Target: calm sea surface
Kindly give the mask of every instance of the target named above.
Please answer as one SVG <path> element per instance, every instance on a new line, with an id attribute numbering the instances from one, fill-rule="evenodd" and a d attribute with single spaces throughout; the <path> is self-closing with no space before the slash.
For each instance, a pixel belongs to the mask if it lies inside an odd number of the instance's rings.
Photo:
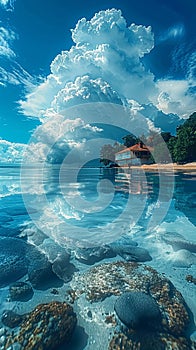
<path id="1" fill-rule="evenodd" d="M 196 173 L 192 172 L 182 173 L 162 173 L 142 172 L 138 170 L 127 170 L 84 168 L 79 170 L 71 169 L 64 169 L 60 171 L 58 167 L 49 167 L 41 170 L 29 168 L 22 171 L 22 177 L 19 166 L 7 166 L 5 165 L 0 167 L 0 202 L 1 210 L 0 215 L 1 235 L 17 235 L 20 224 L 23 224 L 25 220 L 30 220 L 27 211 L 30 205 L 30 215 L 37 209 L 37 202 L 45 195 L 45 204 L 52 205 L 54 210 L 61 209 L 61 215 L 64 219 L 82 227 L 94 227 L 106 225 L 117 219 L 125 212 L 122 219 L 129 224 L 131 216 L 133 224 L 146 226 L 150 215 L 149 210 L 155 207 L 159 207 L 161 212 L 159 224 L 169 221 L 177 219 L 175 215 L 185 217 L 194 225 L 196 224 L 195 208 L 196 204 Z M 140 208 L 137 208 L 137 201 L 140 201 Z"/>
<path id="2" fill-rule="evenodd" d="M 37 244 L 37 238 L 33 241 L 34 233 L 37 229 L 62 246 L 71 245 L 73 250 L 79 245 L 90 247 L 98 246 L 118 240 L 122 236 L 130 237 L 141 247 L 147 249 L 152 258 L 148 264 L 171 279 L 176 288 L 181 292 L 193 314 L 194 319 L 196 322 L 195 285 L 186 281 L 186 276 L 191 275 L 196 278 L 196 256 L 195 252 L 196 242 L 196 172 L 183 173 L 177 172 L 145 172 L 135 169 L 128 170 L 89 168 L 75 169 L 61 168 L 57 166 L 37 167 L 27 167 L 21 170 L 19 166 L 1 165 L 0 170 L 0 241 L 6 237 L 24 239 L 35 245 Z M 0 291 L 0 297 L 3 304 L 7 289 L 3 287 Z M 40 294 L 38 293 L 33 302 L 35 306 L 35 299 L 39 302 Z M 25 302 L 19 311 L 25 312 Z M 47 293 L 45 291 L 41 300 L 44 301 Z"/>

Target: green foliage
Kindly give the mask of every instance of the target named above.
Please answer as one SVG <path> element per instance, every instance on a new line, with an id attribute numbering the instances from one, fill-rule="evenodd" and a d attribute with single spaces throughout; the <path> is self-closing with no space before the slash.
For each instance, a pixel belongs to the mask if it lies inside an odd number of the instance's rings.
<path id="1" fill-rule="evenodd" d="M 177 133 L 175 141 L 173 147 L 173 158 L 175 162 L 179 163 L 183 163 L 192 162 L 196 161 L 196 114 L 195 112 L 184 122 L 185 123 L 177 128 Z"/>
<path id="2" fill-rule="evenodd" d="M 161 136 L 166 143 L 169 142 L 169 141 L 172 137 L 171 133 L 169 132 L 163 132 L 162 131 Z"/>
<path id="3" fill-rule="evenodd" d="M 174 152 L 176 141 L 177 138 L 174 136 L 172 136 L 169 140 L 167 144 L 168 149 L 170 153 L 172 160 L 175 161 L 175 157 Z"/>
<path id="4" fill-rule="evenodd" d="M 174 148 L 174 160 L 179 163 L 181 163 L 192 162 L 196 160 L 196 131 L 195 131 L 190 127 L 184 127 L 186 128 L 181 128 L 177 133 L 177 139 Z"/>
<path id="5" fill-rule="evenodd" d="M 127 135 L 123 137 L 124 145 L 124 146 L 128 147 L 127 148 L 132 146 L 136 144 L 139 140 L 137 137 L 131 134 Z"/>
<path id="6" fill-rule="evenodd" d="M 156 162 L 165 163 L 169 161 L 168 156 L 168 149 L 169 151 L 173 162 L 182 163 L 192 162 L 196 161 L 196 112 L 194 112 L 184 123 L 178 127 L 176 132 L 176 136 L 172 136 L 170 132 L 162 132 L 161 135 L 155 132 L 151 132 L 152 146 L 154 146 L 154 157 Z"/>

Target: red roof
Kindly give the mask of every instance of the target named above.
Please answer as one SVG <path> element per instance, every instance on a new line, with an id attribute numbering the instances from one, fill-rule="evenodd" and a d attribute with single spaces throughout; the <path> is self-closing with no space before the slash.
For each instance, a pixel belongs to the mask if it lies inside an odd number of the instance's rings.
<path id="1" fill-rule="evenodd" d="M 137 152 L 137 151 L 142 152 L 147 151 L 152 152 L 153 150 L 153 148 L 149 146 L 147 146 L 141 143 L 138 143 L 128 148 L 126 148 L 123 150 L 116 153 L 117 154 L 124 153 L 128 151 Z"/>

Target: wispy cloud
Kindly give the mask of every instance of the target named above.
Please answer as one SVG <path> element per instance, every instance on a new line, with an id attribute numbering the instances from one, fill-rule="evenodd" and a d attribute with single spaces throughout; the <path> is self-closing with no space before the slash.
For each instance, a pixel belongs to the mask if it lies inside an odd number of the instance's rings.
<path id="1" fill-rule="evenodd" d="M 158 43 L 166 41 L 173 40 L 181 39 L 185 34 L 185 27 L 183 23 L 179 23 L 170 27 L 160 35 L 157 41 L 158 41 Z"/>
<path id="2" fill-rule="evenodd" d="M 174 72 L 179 70 L 184 73 L 185 76 L 190 80 L 195 80 L 196 78 L 196 56 L 195 43 L 190 43 L 192 44 L 186 45 L 185 43 L 181 43 L 173 52 L 172 57 L 172 64 L 171 71 Z"/>
<path id="3" fill-rule="evenodd" d="M 0 54 L 1 58 L 3 56 L 8 58 L 12 58 L 15 57 L 15 54 L 11 47 L 12 42 L 16 39 L 16 35 L 12 30 L 8 29 L 4 28 L 6 27 L 1 26 L 0 29 Z"/>
<path id="4" fill-rule="evenodd" d="M 14 9 L 14 5 L 16 0 L 0 0 L 0 6 L 1 6 L 7 10 L 8 11 L 13 11 Z"/>
<path id="5" fill-rule="evenodd" d="M 14 85 L 18 85 L 22 84 L 26 92 L 30 90 L 35 86 L 37 82 L 37 78 L 32 76 L 26 71 L 16 62 L 12 62 L 11 68 L 7 69 L 0 67 L 0 86 L 4 86 L 5 87 L 9 84 Z"/>
<path id="6" fill-rule="evenodd" d="M 31 76 L 17 61 L 17 56 L 13 49 L 13 44 L 17 37 L 16 33 L 13 30 L 0 26 L 0 86 L 6 86 L 9 84 L 16 85 L 23 84 L 25 91 L 29 91 L 30 87 L 32 89 L 36 82 L 36 78 Z"/>

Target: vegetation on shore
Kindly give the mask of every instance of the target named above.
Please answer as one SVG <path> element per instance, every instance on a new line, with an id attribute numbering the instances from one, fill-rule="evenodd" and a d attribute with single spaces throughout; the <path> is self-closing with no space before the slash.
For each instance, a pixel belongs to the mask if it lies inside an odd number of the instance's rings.
<path id="1" fill-rule="evenodd" d="M 196 112 L 194 112 L 183 124 L 177 127 L 175 136 L 168 132 L 157 133 L 152 130 L 148 136 L 142 135 L 138 138 L 132 134 L 127 135 L 123 137 L 123 143 L 116 142 L 112 145 L 108 144 L 103 146 L 100 153 L 100 162 L 107 166 L 112 163 L 115 163 L 115 153 L 132 146 L 141 141 L 145 144 L 154 148 L 154 151 L 152 157 L 152 163 L 155 163 L 155 158 L 157 163 L 169 163 L 168 154 L 169 153 L 172 161 L 178 164 L 183 164 L 196 161 Z"/>

